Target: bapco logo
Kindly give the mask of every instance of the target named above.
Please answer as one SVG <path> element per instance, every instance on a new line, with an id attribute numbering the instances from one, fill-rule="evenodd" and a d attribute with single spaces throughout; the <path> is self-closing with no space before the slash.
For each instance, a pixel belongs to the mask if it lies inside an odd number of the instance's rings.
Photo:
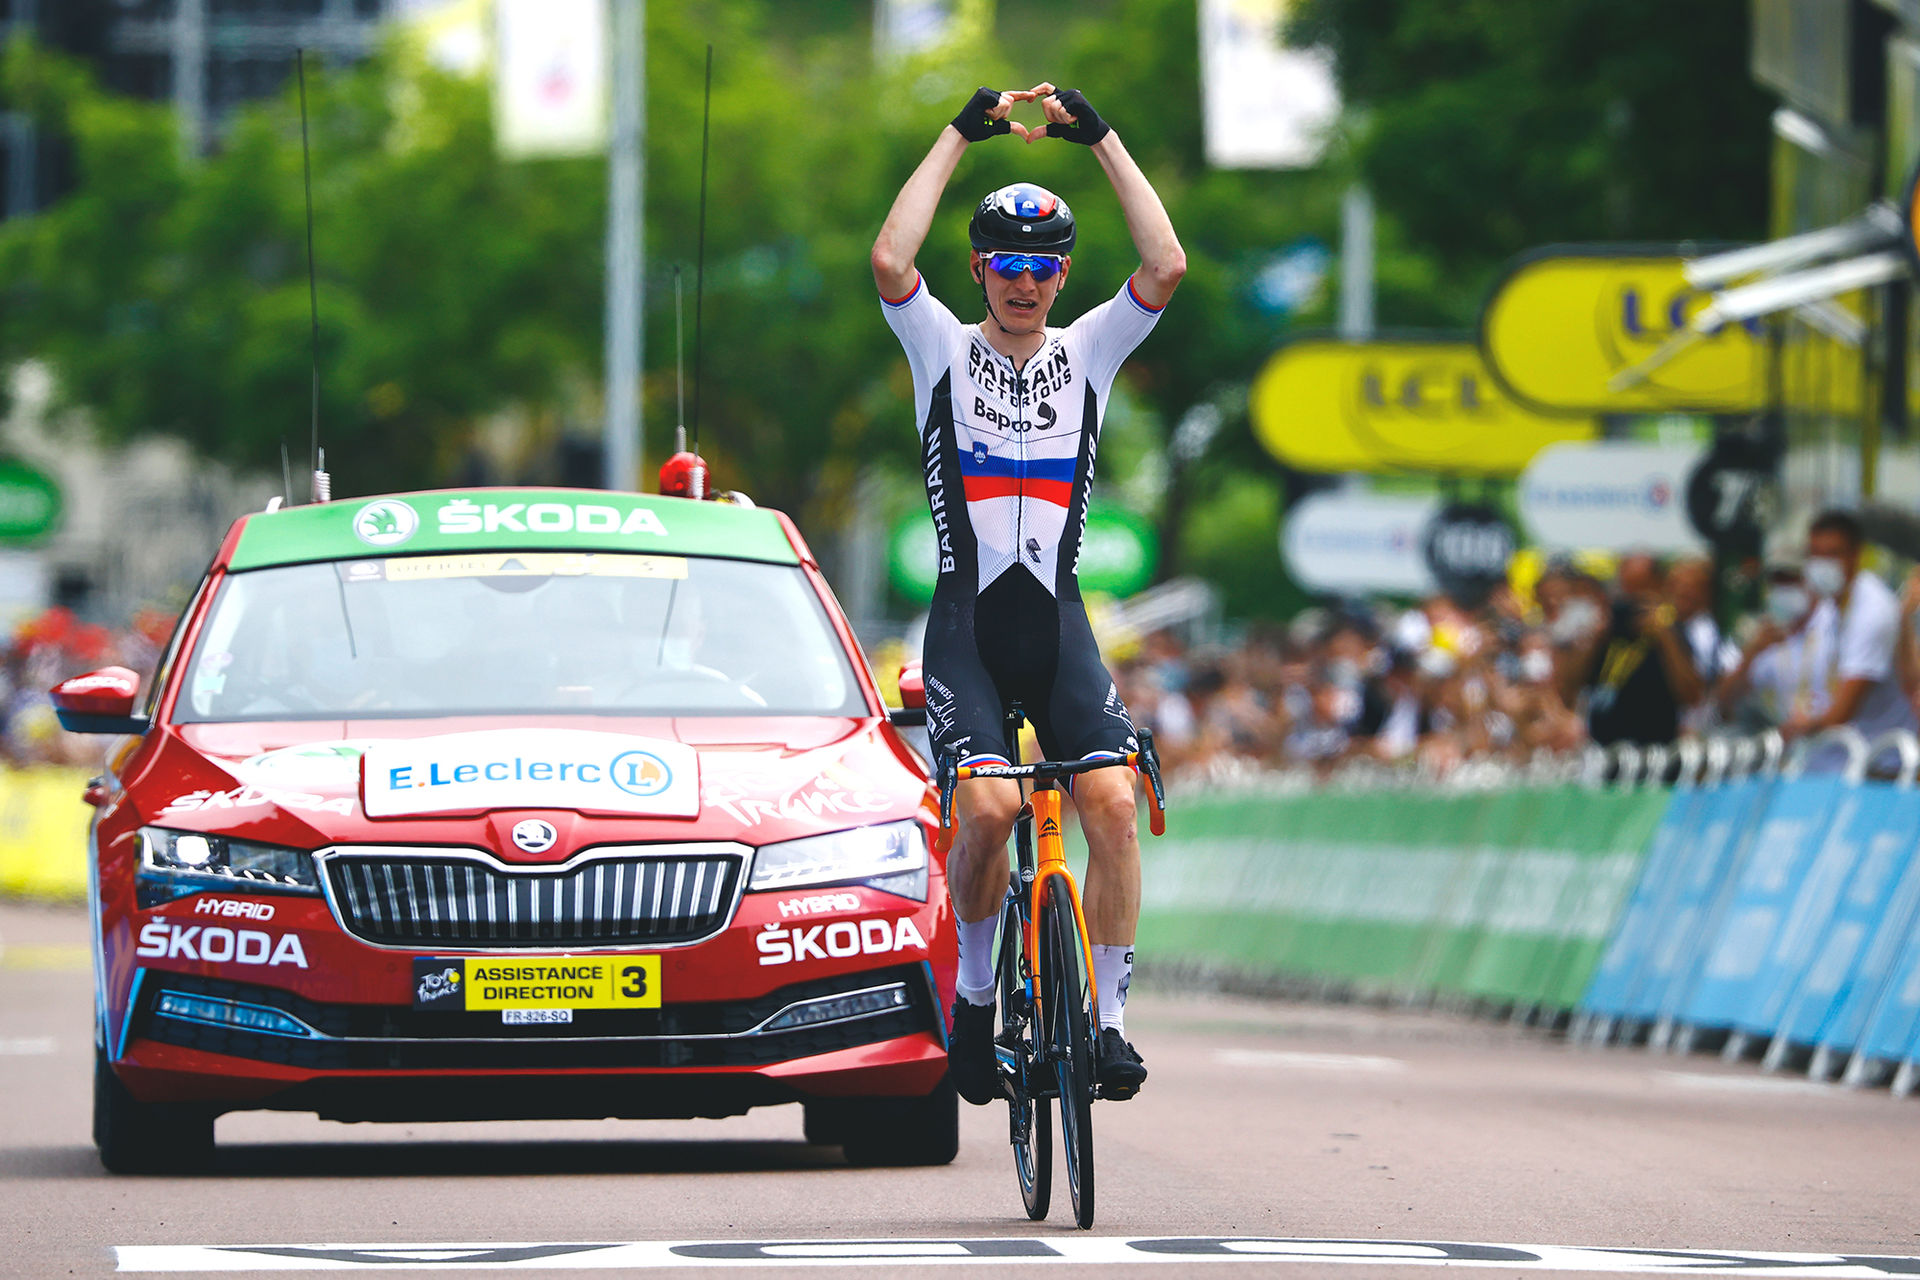
<path id="1" fill-rule="evenodd" d="M 418 515 L 408 504 L 395 500 L 378 500 L 363 507 L 354 517 L 353 528 L 358 538 L 369 545 L 381 547 L 397 545 L 405 542 L 413 536 L 419 525 Z"/>
<path id="2" fill-rule="evenodd" d="M 518 848 L 528 853 L 540 853 L 549 849 L 556 843 L 558 835 L 556 828 L 545 820 L 527 819 L 516 824 L 511 831 L 511 839 Z"/>

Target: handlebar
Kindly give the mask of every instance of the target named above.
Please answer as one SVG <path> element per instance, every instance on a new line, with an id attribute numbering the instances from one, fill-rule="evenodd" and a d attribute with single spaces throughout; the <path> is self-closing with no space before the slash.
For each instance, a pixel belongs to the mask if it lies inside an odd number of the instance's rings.
<path id="1" fill-rule="evenodd" d="M 958 783 L 968 779 L 988 777 L 1050 781 L 1115 766 L 1129 766 L 1145 776 L 1148 783 L 1150 831 L 1157 836 L 1165 834 L 1164 787 L 1151 731 L 1142 727 L 1138 732 L 1140 749 L 1121 756 L 1094 758 L 1068 762 L 1040 761 L 1027 764 L 998 764 L 960 765 L 950 759 L 942 762 L 940 769 L 940 825 L 935 847 L 942 853 L 949 852 L 956 829 L 953 812 L 953 797 Z"/>

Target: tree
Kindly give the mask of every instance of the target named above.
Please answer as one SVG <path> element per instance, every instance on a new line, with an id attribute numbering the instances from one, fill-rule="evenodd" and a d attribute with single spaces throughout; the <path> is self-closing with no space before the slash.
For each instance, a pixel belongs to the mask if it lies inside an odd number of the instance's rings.
<path id="1" fill-rule="evenodd" d="M 1445 269 L 1433 284 L 1442 311 L 1462 326 L 1474 321 L 1490 276 L 1503 260 L 1527 248 L 1556 241 L 1749 240 L 1765 235 L 1771 102 L 1748 77 L 1747 0 L 1703 0 L 1680 7 L 1663 0 L 1560 0 L 1547 4 L 1516 4 L 1499 0 L 1301 0 L 1291 38 L 1333 50 L 1355 163 L 1387 219 Z M 1430 324 L 1431 314 L 1397 315 L 1382 306 L 1385 324 Z"/>
<path id="2" fill-rule="evenodd" d="M 895 191 L 975 84 L 1079 83 L 1114 123 L 1163 193 L 1189 251 L 1189 275 L 1166 321 L 1123 373 L 1139 441 L 1102 457 L 1107 486 L 1152 463 L 1173 423 L 1202 398 L 1229 404 L 1212 446 L 1177 478 L 1176 497 L 1253 469 L 1277 487 L 1277 471 L 1245 431 L 1242 385 L 1290 322 L 1259 309 L 1247 290 L 1254 271 L 1280 244 L 1333 228 L 1339 181 L 1327 175 L 1215 172 L 1203 166 L 1193 0 L 1130 0 L 1003 15 L 1045 38 L 965 42 L 876 68 L 865 22 L 808 24 L 771 0 L 698 0 L 648 8 L 646 457 L 661 458 L 675 419 L 673 268 L 685 269 L 689 402 L 718 481 L 794 511 L 815 537 L 845 524 L 863 471 L 917 476 L 917 442 L 904 363 L 873 295 L 867 252 Z M 323 438 L 341 494 L 469 480 L 476 444 L 504 412 L 521 425 L 523 458 L 498 479 L 537 479 L 566 426 L 591 428 L 600 416 L 605 163 L 597 158 L 512 162 L 496 155 L 485 83 L 435 72 L 396 47 L 355 68 L 309 68 Z M 169 110 L 103 93 L 79 64 L 18 45 L 0 73 L 0 93 L 70 140 L 79 179 L 71 196 L 36 217 L 0 224 L 0 364 L 35 356 L 54 367 L 65 403 L 84 407 L 108 439 L 166 431 L 231 462 L 277 470 L 283 444 L 299 468 L 308 451 L 310 356 L 299 106 L 293 88 L 241 110 L 214 155 L 183 164 Z M 1052 185 L 1074 204 L 1084 230 L 1061 323 L 1115 291 L 1137 260 L 1098 164 L 1073 145 L 998 139 L 966 157 L 920 261 L 933 288 L 965 315 L 976 295 L 966 271 L 965 223 L 980 193 L 1023 176 Z M 699 382 L 692 384 L 702 71 L 707 42 L 716 46 Z M 1163 529 L 1162 547 L 1178 563 L 1179 529 Z"/>

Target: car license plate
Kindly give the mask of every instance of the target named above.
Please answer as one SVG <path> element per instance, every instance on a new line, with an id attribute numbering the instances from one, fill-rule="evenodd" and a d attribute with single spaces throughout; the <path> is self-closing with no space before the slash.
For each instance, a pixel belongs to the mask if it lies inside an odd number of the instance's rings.
<path id="1" fill-rule="evenodd" d="M 510 1008 L 501 1010 L 501 1020 L 504 1025 L 527 1025 L 570 1024 L 573 1020 L 573 1010 L 569 1008 L 537 1009 L 525 1009 Z"/>
<path id="2" fill-rule="evenodd" d="M 644 1009 L 661 1007 L 661 957 L 654 955 L 416 957 L 414 961 L 414 1009 L 438 1011 L 539 1011 L 591 1009 Z"/>

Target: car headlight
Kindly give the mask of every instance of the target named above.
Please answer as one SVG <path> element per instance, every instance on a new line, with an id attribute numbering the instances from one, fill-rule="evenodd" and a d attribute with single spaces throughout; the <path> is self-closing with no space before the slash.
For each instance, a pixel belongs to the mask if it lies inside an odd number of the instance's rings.
<path id="1" fill-rule="evenodd" d="M 233 839 L 225 836 L 144 826 L 140 831 L 143 869 L 175 881 L 190 883 L 193 888 L 225 887 L 288 892 L 318 892 L 319 885 L 312 857 L 308 851 Z"/>
<path id="2" fill-rule="evenodd" d="M 928 850 L 921 824 L 915 819 L 856 828 L 762 846 L 756 851 L 749 889 L 774 890 L 834 884 L 859 884 L 920 901 L 926 901 Z"/>

